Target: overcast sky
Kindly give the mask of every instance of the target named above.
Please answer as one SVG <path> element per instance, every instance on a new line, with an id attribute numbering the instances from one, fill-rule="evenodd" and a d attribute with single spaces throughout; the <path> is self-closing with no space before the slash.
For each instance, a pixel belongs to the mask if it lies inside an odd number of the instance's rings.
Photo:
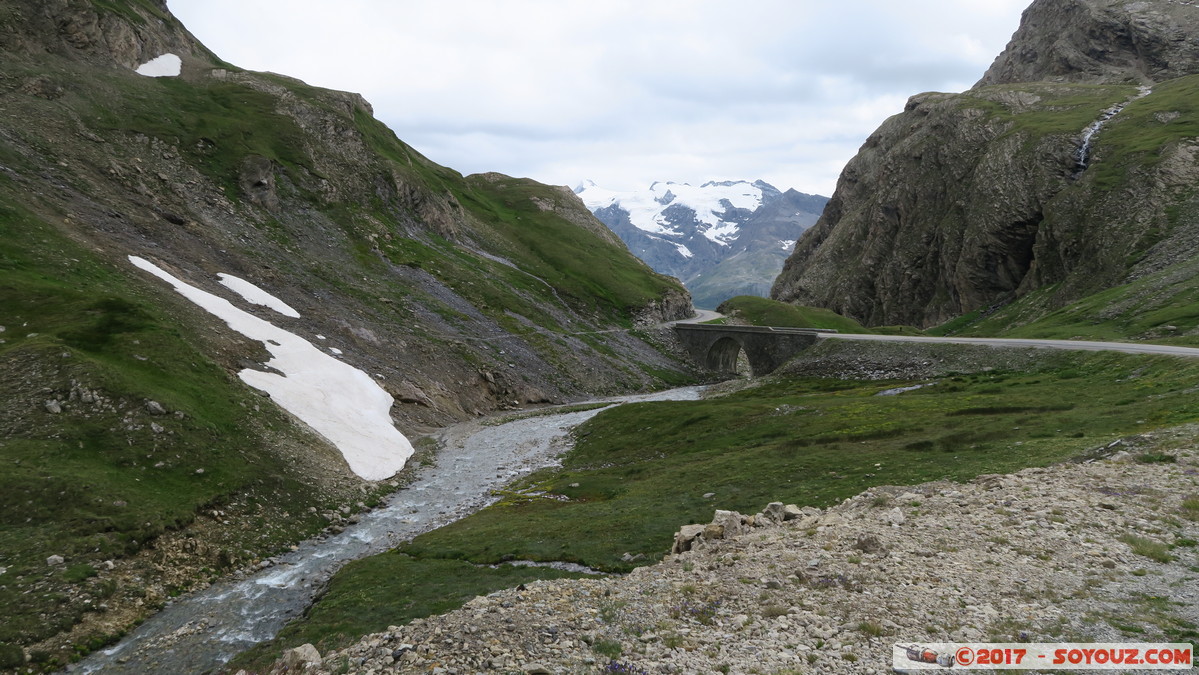
<path id="1" fill-rule="evenodd" d="M 1029 0 L 457 0 L 168 0 L 169 7 L 200 40 L 225 60 L 244 68 L 287 74 L 320 86 L 362 93 L 399 137 L 433 160 L 467 174 L 492 171 L 573 187 L 586 178 L 617 191 L 643 188 L 656 179 L 699 184 L 708 180 L 763 179 L 779 188 L 830 195 L 840 170 L 883 119 L 900 111 L 909 95 L 926 91 L 962 92 L 978 80 L 1018 26 L 1020 14 Z"/>

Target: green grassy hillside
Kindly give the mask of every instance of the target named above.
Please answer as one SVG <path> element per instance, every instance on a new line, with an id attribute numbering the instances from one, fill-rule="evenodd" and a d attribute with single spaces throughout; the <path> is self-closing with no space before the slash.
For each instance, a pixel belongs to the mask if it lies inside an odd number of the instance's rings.
<path id="1" fill-rule="evenodd" d="M 132 285 L 129 272 L 117 270 L 28 212 L 0 204 L 0 306 L 5 307 L 0 343 L 0 379 L 7 383 L 0 395 L 0 560 L 0 603 L 6 618 L 0 625 L 0 668 L 24 663 L 17 645 L 31 645 L 74 626 L 104 605 L 135 599 L 157 607 L 171 593 L 274 552 L 292 540 L 316 532 L 327 522 L 306 509 L 325 511 L 350 496 L 334 484 L 312 479 L 307 470 L 320 464 L 341 462 L 331 449 L 317 442 L 211 359 L 193 313 L 172 298 Z M 218 510 L 233 524 L 198 551 L 192 565 L 164 588 L 119 579 L 117 574 L 139 574 L 145 561 L 112 573 L 104 565 L 138 554 L 164 536 L 210 518 Z M 97 647 L 116 636 L 99 629 L 74 636 L 80 649 Z M 47 666 L 64 664 L 49 652 L 34 655 Z M 307 453 L 311 459 L 297 463 L 282 451 Z M 49 556 L 62 556 L 63 564 L 47 564 Z"/>
<path id="2" fill-rule="evenodd" d="M 1199 260 L 1191 259 L 1131 282 L 1106 290 L 1059 308 L 1053 309 L 1054 287 L 1048 287 L 989 313 L 975 312 L 930 330 L 931 334 L 946 335 L 1122 341 L 1149 341 L 1162 344 L 1199 345 L 1199 287 L 1194 283 L 1199 271 Z"/>

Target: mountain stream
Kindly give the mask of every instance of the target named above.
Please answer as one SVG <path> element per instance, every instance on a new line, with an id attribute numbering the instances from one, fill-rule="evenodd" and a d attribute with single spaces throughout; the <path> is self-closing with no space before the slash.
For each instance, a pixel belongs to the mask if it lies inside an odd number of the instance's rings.
<path id="1" fill-rule="evenodd" d="M 1107 109 L 1082 132 L 1081 143 L 1075 153 L 1075 168 L 1074 177 L 1081 175 L 1087 168 L 1089 163 L 1092 144 L 1095 137 L 1104 125 L 1123 110 L 1129 104 L 1151 93 L 1152 89 L 1148 87 L 1141 87 L 1136 95 L 1129 99 Z"/>
<path id="2" fill-rule="evenodd" d="M 601 411 L 593 410 L 528 417 L 492 426 L 477 420 L 449 427 L 434 434 L 441 444 L 434 465 L 418 468 L 414 480 L 339 534 L 314 538 L 300 544 L 297 550 L 273 558 L 274 564 L 241 578 L 215 584 L 208 588 L 176 599 L 111 648 L 100 651 L 68 668 L 68 672 L 159 673 L 208 672 L 257 643 L 272 639 L 284 625 L 304 611 L 332 575 L 345 563 L 387 550 L 411 538 L 469 515 L 494 501 L 491 491 L 540 468 L 556 465 L 558 456 L 569 449 L 568 431 Z M 703 387 L 688 387 L 653 394 L 604 399 L 616 403 L 667 400 L 697 400 Z"/>

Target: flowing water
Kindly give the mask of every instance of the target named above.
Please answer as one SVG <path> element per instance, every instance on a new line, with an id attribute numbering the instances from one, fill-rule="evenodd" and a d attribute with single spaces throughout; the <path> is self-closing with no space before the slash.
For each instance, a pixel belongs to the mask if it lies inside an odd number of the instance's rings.
<path id="1" fill-rule="evenodd" d="M 1106 110 L 1090 125 L 1082 132 L 1081 143 L 1075 153 L 1075 169 L 1074 176 L 1077 177 L 1083 173 L 1088 166 L 1092 144 L 1095 137 L 1104 125 L 1123 110 L 1130 103 L 1151 93 L 1151 87 L 1141 87 L 1135 96 Z"/>
<path id="2" fill-rule="evenodd" d="M 535 470 L 556 464 L 558 456 L 568 449 L 568 431 L 601 411 L 595 410 L 531 417 L 493 426 L 470 422 L 443 429 L 436 436 L 442 445 L 434 465 L 421 468 L 411 484 L 389 497 L 382 507 L 361 515 L 360 521 L 336 535 L 319 537 L 300 544 L 297 550 L 273 559 L 276 564 L 237 580 L 223 582 L 178 599 L 146 621 L 116 646 L 96 653 L 67 669 L 74 672 L 135 673 L 198 673 L 213 670 L 255 644 L 273 638 L 284 625 L 304 611 L 334 572 L 347 562 L 385 551 L 419 534 L 457 520 L 493 502 L 491 491 Z M 646 395 L 605 399 L 619 403 L 658 400 L 698 400 L 703 387 L 691 387 Z"/>

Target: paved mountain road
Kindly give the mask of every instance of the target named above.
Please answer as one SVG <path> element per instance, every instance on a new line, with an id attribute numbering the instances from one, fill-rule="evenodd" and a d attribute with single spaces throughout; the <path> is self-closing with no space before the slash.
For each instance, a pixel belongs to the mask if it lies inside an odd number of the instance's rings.
<path id="1" fill-rule="evenodd" d="M 1166 345 L 1092 341 L 1033 339 L 907 336 L 856 334 L 835 333 L 837 334 L 819 334 L 818 339 L 927 343 L 972 344 L 1000 347 L 1026 347 L 1073 350 L 1100 351 L 1114 351 L 1133 354 L 1146 354 L 1199 357 L 1199 348 Z"/>

